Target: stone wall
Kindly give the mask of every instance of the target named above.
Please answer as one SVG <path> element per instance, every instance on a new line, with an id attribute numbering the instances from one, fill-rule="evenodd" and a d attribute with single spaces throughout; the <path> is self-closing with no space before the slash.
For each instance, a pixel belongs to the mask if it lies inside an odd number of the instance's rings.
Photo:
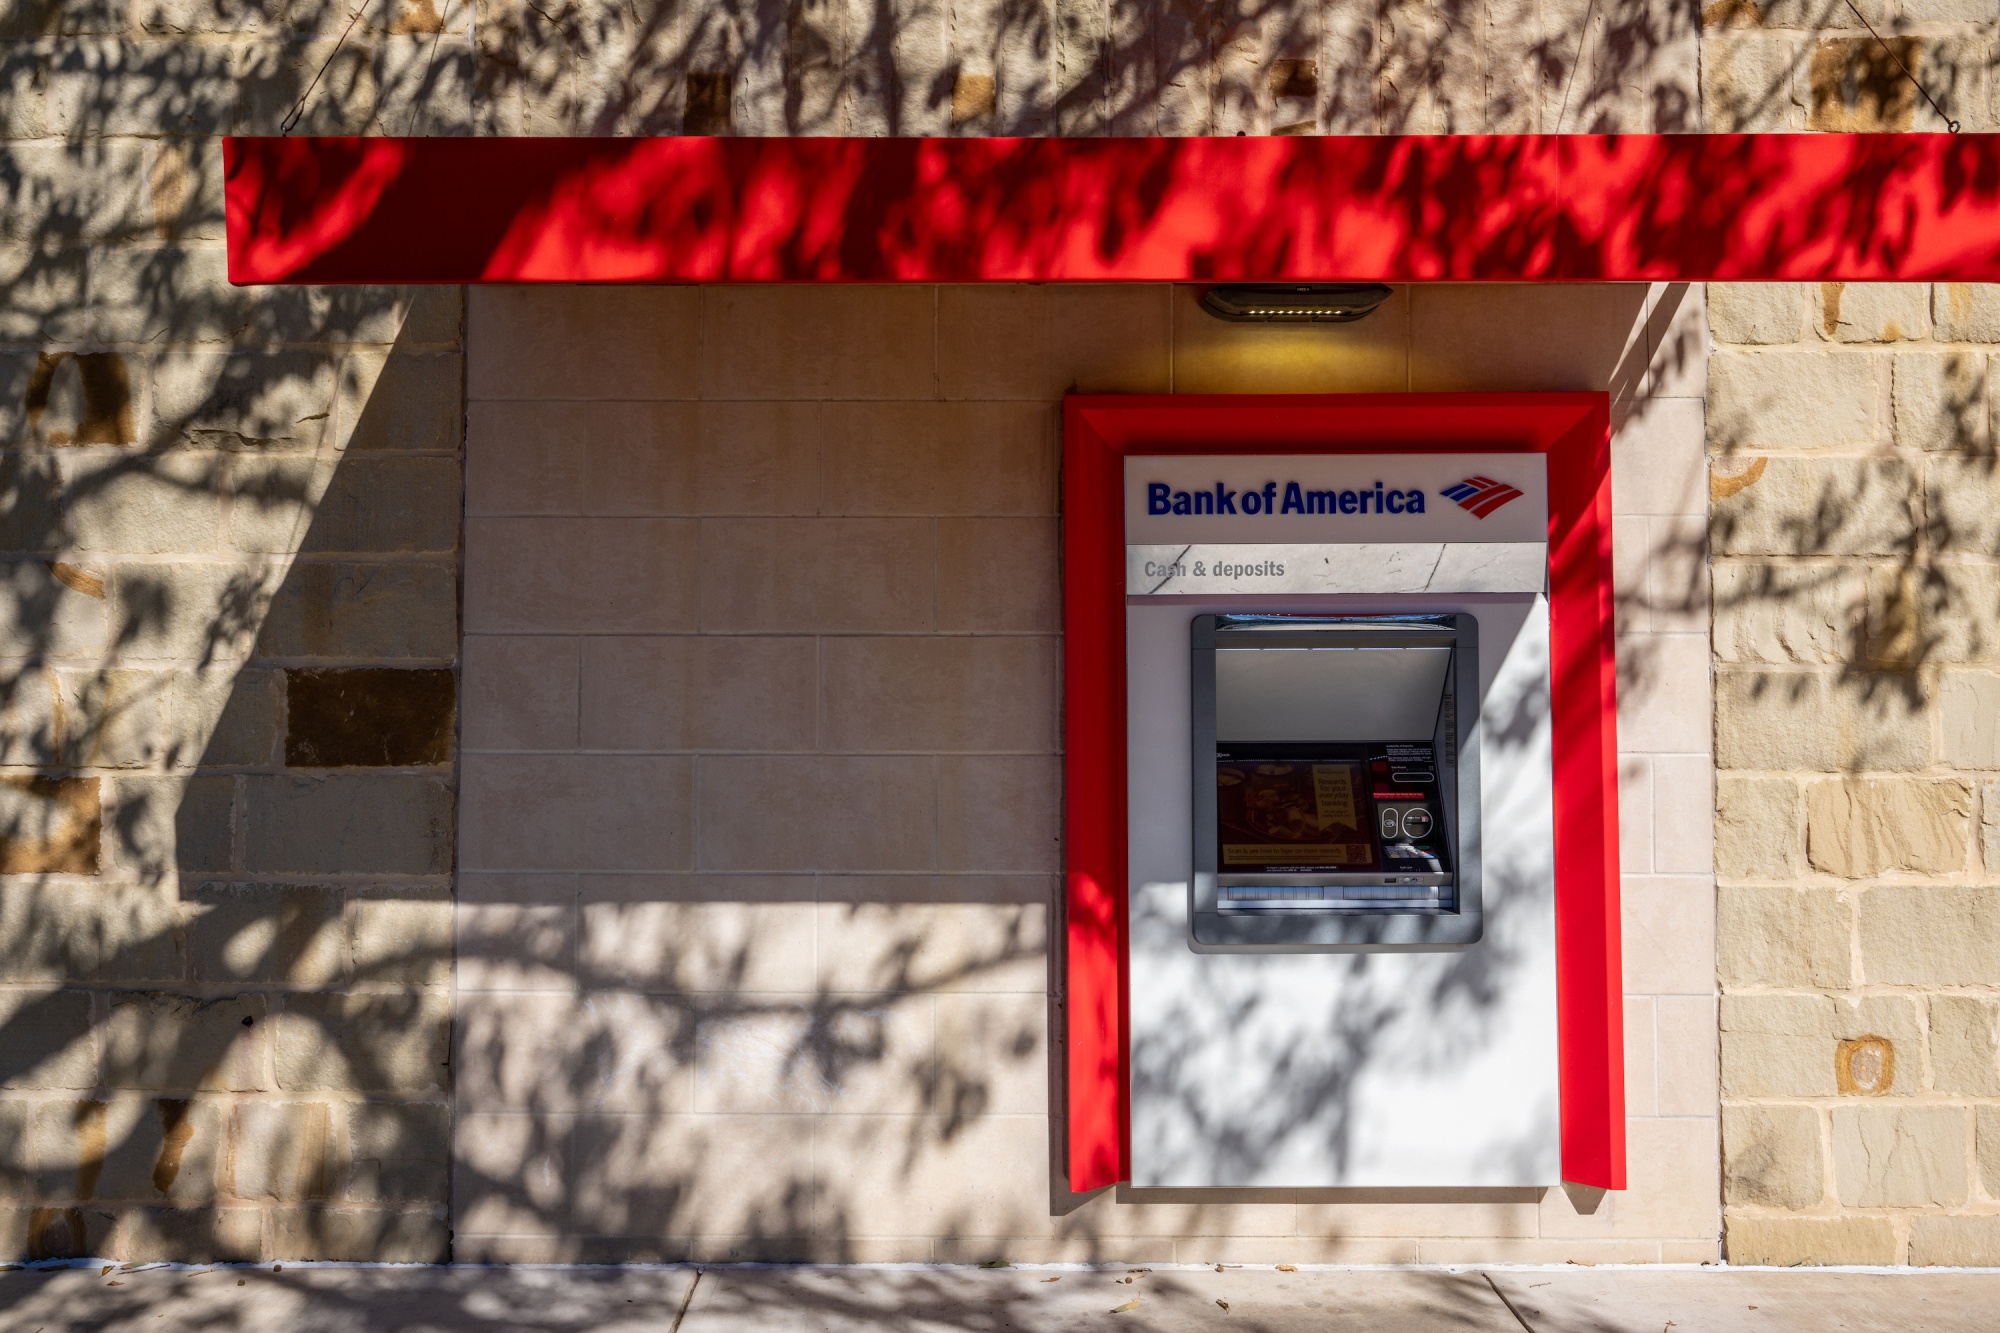
<path id="1" fill-rule="evenodd" d="M 0 558 L 0 1243 L 8 1257 L 440 1258 L 445 1252 L 449 990 L 461 450 L 460 293 L 379 289 L 239 291 L 224 282 L 218 132 L 274 132 L 311 75 L 314 15 L 175 4 L 28 5 L 0 6 Z M 423 50 L 418 39 L 368 31 L 332 73 L 307 127 L 368 129 L 394 70 Z"/>
<path id="2" fill-rule="evenodd" d="M 1987 286 L 1713 286 L 1710 437 L 1715 561 L 1722 1090 L 1729 1253 L 1734 1262 L 1992 1264 L 2000 1255 L 2000 785 L 2000 502 L 1988 389 L 1990 345 L 2000 341 L 2000 292 Z"/>
<path id="3" fill-rule="evenodd" d="M 1197 288 L 1152 287 L 478 288 L 468 307 L 468 497 L 455 1241 L 461 1259 L 1396 1261 L 1712 1261 L 1719 1241 L 1701 392 L 1706 351 L 1697 288 L 1409 287 L 1354 326 L 1225 325 L 1199 310 Z M 1063 392 L 1334 392 L 1338 390 L 1608 389 L 1617 401 L 1612 478 L 1620 585 L 1631 1191 L 1603 1198 L 1590 1191 L 1106 1191 L 1079 1197 L 1063 1188 L 1048 944 L 1061 864 L 1056 479 Z"/>

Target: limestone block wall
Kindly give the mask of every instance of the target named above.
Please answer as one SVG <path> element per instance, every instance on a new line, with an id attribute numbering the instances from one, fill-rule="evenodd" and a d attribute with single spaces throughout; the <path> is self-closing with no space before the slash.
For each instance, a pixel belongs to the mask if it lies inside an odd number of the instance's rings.
<path id="1" fill-rule="evenodd" d="M 1990 346 L 2000 339 L 2000 293 L 1982 286 L 1714 286 L 1709 430 L 1715 579 L 1722 1088 L 1729 1254 L 1733 1262 L 1991 1264 L 2000 1253 L 2000 814 L 2000 525 L 1989 386 Z"/>
<path id="2" fill-rule="evenodd" d="M 224 283 L 218 133 L 276 131 L 317 64 L 316 22 L 346 22 L 345 10 L 29 4 L 0 5 L 0 1252 L 15 1258 L 438 1258 L 446 1252 L 450 896 L 454 833 L 456 604 L 461 460 L 460 293 L 379 289 L 239 291 Z M 365 130 L 427 40 L 364 28 L 303 124 Z"/>
<path id="3" fill-rule="evenodd" d="M 1207 317 L 1190 287 L 888 288 L 478 289 L 469 302 L 465 687 L 457 987 L 455 1253 L 462 1259 L 1423 1261 L 1715 1259 L 1719 1244 L 1702 400 L 1705 347 L 1698 289 L 1412 287 L 1354 326 L 1240 327 Z M 1060 865 L 1057 413 L 1062 392 L 1414 390 L 1609 388 L 1618 400 L 1613 468 L 1620 585 L 1631 1191 L 1599 1199 L 1587 1191 L 1108 1191 L 1085 1199 L 1062 1187 L 1049 951 Z"/>

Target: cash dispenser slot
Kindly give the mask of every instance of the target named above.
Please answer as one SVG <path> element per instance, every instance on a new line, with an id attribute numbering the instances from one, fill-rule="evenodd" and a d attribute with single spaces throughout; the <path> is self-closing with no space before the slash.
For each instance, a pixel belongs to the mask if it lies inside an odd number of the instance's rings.
<path id="1" fill-rule="evenodd" d="M 1190 891 L 1192 943 L 1198 948 L 1307 951 L 1463 947 L 1479 940 L 1476 618 L 1459 613 L 1435 615 L 1207 615 L 1194 620 L 1192 676 L 1195 861 Z"/>

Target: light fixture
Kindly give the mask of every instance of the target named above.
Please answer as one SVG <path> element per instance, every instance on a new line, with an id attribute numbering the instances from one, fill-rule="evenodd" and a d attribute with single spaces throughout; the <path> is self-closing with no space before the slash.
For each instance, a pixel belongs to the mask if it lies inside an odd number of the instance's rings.
<path id="1" fill-rule="evenodd" d="M 1217 318 L 1234 322 L 1350 322 L 1365 317 L 1392 294 L 1391 287 L 1377 283 L 1353 284 L 1317 283 L 1267 283 L 1259 284 L 1227 284 L 1210 288 L 1201 298 L 1202 308 Z"/>

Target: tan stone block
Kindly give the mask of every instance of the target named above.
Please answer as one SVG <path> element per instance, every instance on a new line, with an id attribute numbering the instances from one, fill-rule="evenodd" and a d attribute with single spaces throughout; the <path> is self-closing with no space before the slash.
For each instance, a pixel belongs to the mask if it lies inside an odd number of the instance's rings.
<path id="1" fill-rule="evenodd" d="M 1981 1187 L 1987 1199 L 2000 1198 L 2000 1106 L 1982 1105 L 1975 1108 L 1976 1123 L 1975 1132 L 1977 1166 Z"/>
<path id="2" fill-rule="evenodd" d="M 1170 390 L 1171 364 L 1170 332 L 1172 289 L 1164 284 L 1078 285 L 946 285 L 938 288 L 938 383 L 944 398 L 1052 400 L 1064 393 L 1158 393 Z"/>
<path id="3" fill-rule="evenodd" d="M 1909 586 L 1917 612 L 1914 658 L 1919 664 L 1988 661 L 2000 654 L 2000 566 L 1953 563 L 1925 566 L 1909 571 Z"/>
<path id="4" fill-rule="evenodd" d="M 577 286 L 480 287 L 468 293 L 467 323 L 480 331 L 478 346 L 468 365 L 468 396 L 473 399 L 593 398 L 612 399 L 691 399 L 698 396 L 696 349 L 700 347 L 701 290 L 688 287 L 581 287 Z"/>
<path id="5" fill-rule="evenodd" d="M 1940 456 L 1927 460 L 1925 493 L 1930 541 L 1935 550 L 1989 556 L 2000 542 L 2000 519 L 1991 508 L 2000 501 L 2000 480 L 1996 480 L 1991 457 Z"/>
<path id="6" fill-rule="evenodd" d="M 1768 1266 L 1884 1265 L 1896 1263 L 1898 1249 L 1892 1221 L 1883 1217 L 1804 1218 L 1800 1217 L 1748 1217 L 1732 1215 L 1725 1218 L 1725 1250 L 1729 1264 Z"/>
<path id="7" fill-rule="evenodd" d="M 1709 362 L 1708 447 L 1723 455 L 1746 451 L 1857 447 L 1876 443 L 1883 429 L 1877 418 L 1878 383 L 1875 359 L 1821 350 L 1745 351 L 1718 349 Z"/>
<path id="8" fill-rule="evenodd" d="M 434 1264 L 445 1262 L 450 1252 L 450 1235 L 445 1222 L 432 1211 L 396 1211 L 387 1209 L 301 1208 L 271 1211 L 272 1256 L 280 1260 L 321 1260 L 339 1262 Z"/>
<path id="9" fill-rule="evenodd" d="M 1706 878 L 1654 876 L 1624 878 L 1621 905 L 1625 990 L 1637 994 L 1712 994 L 1716 983 L 1716 904 L 1714 887 Z"/>
<path id="10" fill-rule="evenodd" d="M 103 823 L 99 779 L 92 777 L 39 777 L 0 775 L 0 854 L 0 875 L 61 874 L 95 875 L 99 872 Z"/>
<path id="11" fill-rule="evenodd" d="M 1916 531 L 1910 507 L 1918 488 L 1910 465 L 1902 459 L 1874 457 L 1794 458 L 1765 456 L 1750 460 L 1734 459 L 1728 470 L 1712 470 L 1711 542 L 1717 555 L 1838 555 L 1869 554 L 1907 556 L 1913 546 Z"/>
<path id="12" fill-rule="evenodd" d="M 256 643 L 260 652 L 273 657 L 333 658 L 379 664 L 413 657 L 446 664 L 457 654 L 459 590 L 456 562 L 370 563 L 354 562 L 295 564 L 281 585 L 271 592 L 271 607 Z M 237 596 L 254 596 L 254 589 L 244 591 L 238 579 Z"/>
<path id="13" fill-rule="evenodd" d="M 325 1102 L 245 1102 L 234 1109 L 230 1131 L 228 1193 L 239 1198 L 264 1201 L 291 1202 L 328 1199 L 332 1191 L 336 1159 L 332 1105 Z"/>
<path id="14" fill-rule="evenodd" d="M 1724 662 L 1838 664 L 1854 660 L 1857 654 L 1864 604 L 1864 573 L 1849 566 L 1752 564 L 1729 561 L 1713 567 L 1715 620 L 1714 638 L 1716 657 Z"/>
<path id="15" fill-rule="evenodd" d="M 724 1116 L 656 1115 L 579 1117 L 576 1127 L 574 1224 L 585 1233 L 656 1236 L 719 1235 L 810 1236 L 814 1229 L 814 1118 L 788 1115 Z"/>
<path id="16" fill-rule="evenodd" d="M 1929 336 L 1929 287 L 1921 283 L 1847 283 L 1825 282 L 1813 285 L 1817 299 L 1814 316 L 1823 337 L 1846 343 L 1880 343 L 1919 339 Z"/>
<path id="17" fill-rule="evenodd" d="M 580 974 L 585 987 L 610 986 L 669 992 L 763 992 L 805 994 L 814 991 L 814 882 L 806 877 L 618 877 L 587 877 L 582 881 Z"/>
<path id="18" fill-rule="evenodd" d="M 341 891 L 331 888 L 233 883 L 203 885 L 194 890 L 186 930 L 193 978 L 207 982 L 276 981 L 316 986 L 342 980 L 347 956 Z"/>
<path id="19" fill-rule="evenodd" d="M 190 748 L 198 743 L 201 764 L 222 767 L 271 767 L 276 761 L 276 751 L 283 728 L 285 677 L 283 672 L 220 667 L 210 670 L 176 670 L 170 707 L 176 741 Z"/>
<path id="20" fill-rule="evenodd" d="M 1046 1236 L 1067 1229 L 1063 1220 L 1049 1217 L 1049 1127 L 1046 1117 L 987 1114 L 956 1125 L 896 1116 L 829 1116 L 816 1119 L 814 1212 L 821 1230 L 838 1225 L 854 1236 L 913 1236 L 941 1234 Z M 1270 1234 L 1289 1234 L 1293 1208 L 1288 1202 L 1271 1211 L 1283 1213 L 1282 1231 L 1274 1217 Z M 1180 1226 L 1168 1234 L 1189 1234 Z"/>
<path id="21" fill-rule="evenodd" d="M 211 351 L 180 346 L 167 348 L 153 361 L 151 411 L 147 439 L 155 445 L 189 445 L 199 448 L 311 451 L 323 441 L 337 392 L 336 362 L 331 355 L 317 350 Z"/>
<path id="22" fill-rule="evenodd" d="M 1794 83 L 1794 72 L 1801 60 L 1802 43 L 1790 34 L 1733 34 L 1703 38 L 1700 45 L 1702 122 L 1712 132 L 1778 132 L 1805 129 L 1805 105 Z"/>
<path id="23" fill-rule="evenodd" d="M 166 1208 L 126 1209 L 119 1214 L 114 1238 L 106 1249 L 89 1251 L 117 1256 L 127 1263 L 171 1262 L 175 1263 L 254 1262 L 262 1258 L 262 1210 L 248 1207 L 201 1207 L 184 1209 Z"/>
<path id="24" fill-rule="evenodd" d="M 344 1196 L 360 1202 L 444 1202 L 448 1197 L 448 1165 L 451 1155 L 451 1107 L 442 1103 L 369 1103 L 351 1103 L 347 1109 L 349 1176 Z"/>
<path id="25" fill-rule="evenodd" d="M 0 988 L 0 1030 L 8 1033 L 10 1054 L 6 1068 L 0 1070 L 0 1086 L 15 1088 L 82 1089 L 100 1086 L 97 1044 L 93 1036 L 93 999 L 83 990 L 37 990 L 21 987 Z"/>
<path id="26" fill-rule="evenodd" d="M 336 446 L 354 456 L 391 451 L 460 452 L 465 442 L 463 409 L 464 363 L 458 351 L 413 352 L 408 325 L 439 323 L 445 327 L 418 329 L 418 339 L 457 345 L 457 299 L 463 288 L 418 288 L 397 351 L 354 350 L 341 360 L 337 402 Z"/>
<path id="27" fill-rule="evenodd" d="M 1409 386 L 1411 369 L 1409 350 L 1412 288 L 1400 288 L 1366 319 L 1346 324 L 1233 323 L 1220 320 L 1200 308 L 1201 287 L 1177 285 L 1172 289 L 1172 387 L 1175 392 L 1249 393 L 1386 391 Z"/>
<path id="28" fill-rule="evenodd" d="M 1820 1097 L 1876 1093 L 1910 1096 L 1922 1090 L 1921 1050 L 1922 1032 L 1915 1000 L 1900 996 L 1872 996 L 1855 999 L 1810 995 L 1740 994 L 1723 996 L 1720 1008 L 1723 1090 L 1729 1097 Z M 1865 1038 L 1887 1044 L 1877 1063 L 1892 1081 L 1885 1087 L 1874 1087 L 1857 1059 L 1843 1079 L 1843 1047 Z"/>
<path id="29" fill-rule="evenodd" d="M 1713 716 L 1709 671 L 1709 644 L 1706 637 L 1690 634 L 1620 635 L 1618 646 L 1621 680 L 1617 703 L 1620 746 L 1635 752 L 1704 752 L 1709 749 Z"/>
<path id="30" fill-rule="evenodd" d="M 854 751 L 1055 750 L 1060 647 L 1054 639 L 1022 637 L 897 637 L 828 638 L 820 641 L 824 744 L 831 750 Z"/>
<path id="31" fill-rule="evenodd" d="M 142 455 L 96 449 L 66 451 L 61 460 L 66 547 L 80 553 L 134 554 L 193 553 L 218 549 L 221 533 L 222 455 L 182 451 Z"/>
<path id="32" fill-rule="evenodd" d="M 1871 984 L 1934 985 L 1987 985 L 2000 983 L 2000 905 L 1987 890 L 1940 886 L 1883 886 L 1861 895 L 1859 930 L 1864 978 Z"/>
<path id="33" fill-rule="evenodd" d="M 1716 673 L 1716 756 L 1720 769 L 1800 769 L 1823 772 L 1863 769 L 1908 769 L 1926 767 L 1931 762 L 1925 692 L 1921 678 L 1872 677 L 1864 679 L 1820 673 L 1719 669 Z"/>
<path id="34" fill-rule="evenodd" d="M 932 1100 L 934 1110 L 956 1120 L 987 1114 L 1044 1114 L 1051 1113 L 1047 1037 L 1050 1025 L 1049 1004 L 1043 995 L 982 995 L 944 994 L 936 997 L 936 1084 Z"/>
<path id="35" fill-rule="evenodd" d="M 227 776 L 176 777 L 166 778 L 123 777 L 105 781 L 104 867 L 155 885 L 187 872 L 226 871 L 231 868 L 233 835 L 237 824 L 237 780 Z"/>
<path id="36" fill-rule="evenodd" d="M 60 562 L 23 561 L 0 563 L 0 632 L 10 644 L 33 645 L 53 656 L 98 658 L 108 639 L 110 618 L 102 573 Z M 128 619 L 124 623 L 136 629 L 151 630 Z M 133 637 L 151 640 L 155 636 L 146 631 Z"/>
<path id="37" fill-rule="evenodd" d="M 905 518 L 830 518 L 782 520 L 744 518 L 704 520 L 701 525 L 700 626 L 705 632 L 895 632 L 931 629 L 936 584 L 935 525 L 928 520 Z"/>
<path id="38" fill-rule="evenodd" d="M 1661 997 L 1653 1002 L 1656 1012 L 1657 1110 L 1661 1116 L 1713 1117 L 1719 1099 L 1719 1033 L 1718 1001 L 1711 997 Z"/>
<path id="39" fill-rule="evenodd" d="M 1932 313 L 1935 337 L 1941 341 L 1988 343 L 2000 343 L 2000 284 L 1938 283 L 1932 287 Z"/>
<path id="40" fill-rule="evenodd" d="M 843 877 L 828 884 L 829 899 L 817 905 L 818 950 L 815 989 L 837 993 L 884 993 L 900 991 L 1043 993 L 1047 988 L 1047 902 L 952 901 L 972 891 L 948 879 L 908 881 Z M 1040 885 L 1030 880 L 1016 887 L 1029 893 Z"/>
<path id="41" fill-rule="evenodd" d="M 1990 1215 L 1962 1216 L 1919 1215 L 1913 1221 L 1908 1262 L 1914 1266 L 1940 1266 L 1990 1268 L 2000 1264 L 2000 1216 Z"/>
<path id="42" fill-rule="evenodd" d="M 296 772 L 247 778 L 244 783 L 244 865 L 249 871 L 282 874 L 376 873 L 434 875 L 447 872 L 453 863 L 454 794 L 444 777 L 349 770 L 313 775 Z"/>
<path id="43" fill-rule="evenodd" d="M 350 912 L 353 977 L 358 984 L 444 985 L 450 981 L 453 952 L 454 908 L 447 890 L 439 889 L 369 889 L 354 898 Z"/>
<path id="44" fill-rule="evenodd" d="M 937 628 L 942 631 L 1054 631 L 1061 627 L 1058 526 L 1053 520 L 1037 518 L 961 518 L 940 520 L 937 525 Z"/>
<path id="45" fill-rule="evenodd" d="M 1717 343 L 1774 344 L 1798 342 L 1804 332 L 1805 288 L 1797 283 L 1710 283 L 1706 287 L 1708 321 Z"/>
<path id="46" fill-rule="evenodd" d="M 44 882 L 12 885 L 0 897 L 0 981 L 19 983 L 56 983 L 92 980 L 124 982 L 178 982 L 187 975 L 180 926 L 181 893 L 174 885 Z"/>
<path id="47" fill-rule="evenodd" d="M 465 627 L 468 633 L 669 632 L 695 629 L 696 525 L 690 520 L 653 518 L 473 518 L 466 525 Z"/>
<path id="48" fill-rule="evenodd" d="M 42 1101 L 35 1110 L 32 1145 L 39 1167 L 41 1198 L 51 1201 L 98 1200 L 197 1205 L 213 1203 L 217 1195 L 219 1162 L 225 1146 L 225 1107 L 212 1100 L 114 1095 L 104 1101 Z"/>
<path id="49" fill-rule="evenodd" d="M 2000 769 L 2000 674 L 1989 671 L 1946 671 L 1938 681 L 1938 719 L 1944 743 L 1942 759 L 1956 769 Z"/>
<path id="50" fill-rule="evenodd" d="M 1613 514 L 1618 515 L 1707 515 L 1707 486 L 1703 404 L 1699 398 L 1658 399 L 1648 398 L 1622 402 L 1615 411 L 1611 456 Z"/>
<path id="51" fill-rule="evenodd" d="M 245 995 L 209 1000 L 161 993 L 113 992 L 105 1028 L 105 1076 L 110 1086 L 135 1089 L 252 1091 L 264 1089 L 264 1053 L 269 1027 L 263 995 Z"/>
<path id="52" fill-rule="evenodd" d="M 665 871 L 689 868 L 694 852 L 693 762 L 685 756 L 629 755 L 498 756 L 469 754 L 463 761 L 462 865 L 476 870 L 600 869 Z"/>
<path id="53" fill-rule="evenodd" d="M 1055 513 L 1059 447 L 1057 414 L 1048 403 L 918 403 L 827 404 L 822 408 L 821 512 L 831 515 L 992 516 L 1046 516 Z"/>
<path id="54" fill-rule="evenodd" d="M 935 327 L 933 290 L 923 285 L 750 285 L 701 288 L 702 321 L 700 349 L 701 397 L 716 399 L 923 399 L 935 393 Z"/>
<path id="55" fill-rule="evenodd" d="M 1893 399 L 1896 439 L 1900 445 L 1928 450 L 1977 450 L 1986 444 L 1990 432 L 1986 355 L 1961 350 L 1897 352 L 1893 362 Z"/>
<path id="56" fill-rule="evenodd" d="M 437 993 L 378 994 L 295 994 L 285 997 L 284 1010 L 275 1017 L 275 1064 L 279 1087 L 287 1091 L 373 1091 L 426 1094 L 449 1086 L 450 996 Z"/>
<path id="57" fill-rule="evenodd" d="M 60 756 L 66 764 L 92 768 L 146 768 L 158 765 L 169 742 L 168 719 L 173 677 L 166 673 L 104 669 L 89 671 L 60 671 L 55 674 L 59 692 Z"/>
<path id="58" fill-rule="evenodd" d="M 1853 906 L 1834 890 L 1725 886 L 1718 890 L 1718 956 L 1720 981 L 1729 986 L 1767 985 L 1844 987 L 1852 983 Z"/>
<path id="59" fill-rule="evenodd" d="M 2000 1002 L 1978 996 L 1934 995 L 1929 998 L 1929 1039 L 1933 1086 L 1938 1092 L 1984 1096 L 2000 1096 L 2000 1043 Z"/>
<path id="60" fill-rule="evenodd" d="M 572 638 L 468 635 L 463 641 L 460 680 L 461 706 L 461 744 L 468 750 L 540 750 L 578 747 L 579 689 L 579 661 L 584 640 Z"/>
<path id="61" fill-rule="evenodd" d="M 1727 1106 L 1722 1107 L 1723 1198 L 1727 1204 L 1799 1209 L 1819 1207 L 1826 1192 L 1819 1113 L 1806 1106 Z"/>
<path id="62" fill-rule="evenodd" d="M 1961 1107 L 1837 1106 L 1832 1112 L 1832 1151 L 1838 1202 L 1847 1207 L 1933 1207 L 1963 1204 L 1967 1200 L 1968 1116 Z"/>
<path id="63" fill-rule="evenodd" d="M 369 554 L 387 552 L 454 554 L 458 549 L 462 511 L 462 465 L 457 458 L 358 453 L 352 451 L 326 475 L 323 491 L 303 490 L 313 502 L 294 540 L 273 536 L 267 519 L 285 519 L 295 502 L 288 486 L 299 473 L 286 474 L 293 460 L 281 460 L 278 468 L 261 472 L 241 459 L 232 464 L 235 494 L 230 537 L 238 549 L 285 552 L 295 548 L 308 552 Z"/>
<path id="64" fill-rule="evenodd" d="M 939 756 L 937 760 L 938 794 L 938 864 L 941 869 L 992 872 L 1055 872 L 1060 868 L 1061 762 L 1054 756 Z"/>
<path id="65" fill-rule="evenodd" d="M 1788 879 L 1800 873 L 1803 848 L 1800 791 L 1797 782 L 1789 777 L 1748 777 L 1719 773 L 1715 780 L 1715 869 L 1723 878 Z"/>
<path id="66" fill-rule="evenodd" d="M 1815 870 L 1848 878 L 1865 878 L 1888 872 L 1949 875 L 1967 867 L 1972 827 L 1972 789 L 1963 779 L 1884 778 L 1880 779 L 1822 779 L 1806 784 L 1808 858 Z"/>
<path id="67" fill-rule="evenodd" d="M 1627 874 L 1649 872 L 1653 865 L 1653 774 L 1651 757 L 1620 754 L 1618 768 L 1618 800 L 1620 869 Z"/>
<path id="68" fill-rule="evenodd" d="M 805 1005 L 777 997 L 750 997 L 701 1018 L 696 1058 L 694 1108 L 697 1113 L 746 1114 L 851 1112 L 913 1115 L 931 1108 L 937 1078 L 935 1004 L 929 995 L 821 998 Z"/>
<path id="69" fill-rule="evenodd" d="M 460 993 L 457 1014 L 457 1104 L 470 1111 L 609 1112 L 683 1113 L 691 1109 L 697 1011 L 683 999 L 614 992 L 577 995 L 545 993 Z"/>
<path id="70" fill-rule="evenodd" d="M 720 637 L 591 637 L 583 640 L 581 737 L 583 749 L 636 749 L 805 750 L 813 748 L 818 736 L 820 644 L 812 638 Z"/>
<path id="71" fill-rule="evenodd" d="M 703 813 L 696 856 L 697 867 L 710 871 L 765 870 L 883 871 L 929 869 L 936 861 L 935 762 L 927 756 L 715 756 L 697 760 L 696 798 Z M 744 792 L 789 792 L 788 806 L 781 820 L 773 820 L 767 807 L 742 800 Z"/>
<path id="72" fill-rule="evenodd" d="M 1981 842 L 1982 866 L 1989 875 L 2000 873 L 2000 781 L 1989 781 L 1980 782 L 1981 796 Z"/>

